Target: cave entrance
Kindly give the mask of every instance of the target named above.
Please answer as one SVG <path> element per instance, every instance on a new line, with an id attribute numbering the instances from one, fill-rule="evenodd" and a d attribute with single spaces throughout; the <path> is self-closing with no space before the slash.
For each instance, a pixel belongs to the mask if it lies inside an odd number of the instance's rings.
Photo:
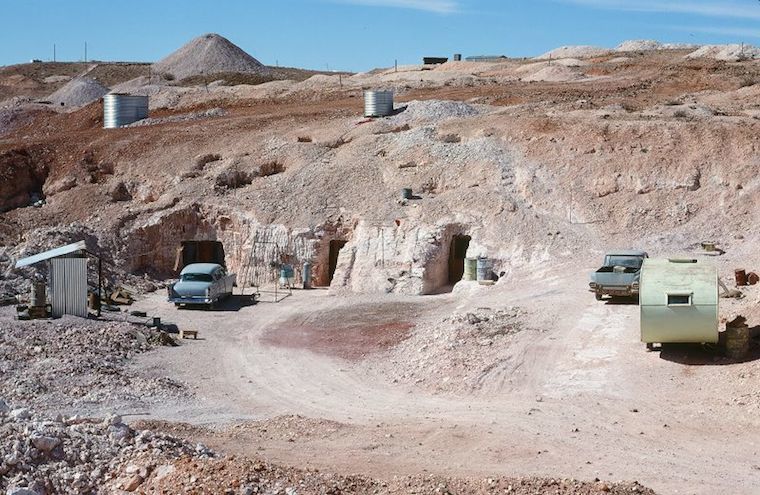
<path id="1" fill-rule="evenodd" d="M 342 248 L 346 245 L 347 241 L 343 240 L 331 240 L 329 244 L 328 272 L 328 278 L 327 283 L 328 287 L 332 282 L 337 265 L 339 253 Z"/>
<path id="2" fill-rule="evenodd" d="M 448 270 L 449 275 L 448 278 L 449 283 L 453 285 L 462 280 L 465 266 L 465 260 L 471 237 L 466 235 L 456 235 L 452 238 L 449 251 Z"/>

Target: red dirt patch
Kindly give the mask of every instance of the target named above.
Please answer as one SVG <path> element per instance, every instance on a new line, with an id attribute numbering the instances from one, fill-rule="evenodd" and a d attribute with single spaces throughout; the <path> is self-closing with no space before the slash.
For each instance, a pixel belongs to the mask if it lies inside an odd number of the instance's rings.
<path id="1" fill-rule="evenodd" d="M 267 345 L 296 349 L 304 349 L 317 353 L 354 361 L 360 360 L 371 354 L 388 350 L 408 338 L 414 325 L 409 320 L 414 317 L 413 305 L 395 304 L 378 305 L 354 307 L 347 311 L 320 312 L 308 314 L 267 330 L 261 341 Z"/>

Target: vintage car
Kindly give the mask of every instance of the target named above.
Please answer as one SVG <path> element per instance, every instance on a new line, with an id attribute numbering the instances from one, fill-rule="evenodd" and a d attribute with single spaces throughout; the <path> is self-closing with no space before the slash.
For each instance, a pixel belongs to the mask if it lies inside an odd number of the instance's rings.
<path id="1" fill-rule="evenodd" d="M 589 290 L 595 293 L 596 299 L 600 300 L 606 295 L 613 297 L 638 297 L 640 273 L 643 262 L 649 255 L 644 251 L 616 251 L 608 253 L 605 257 L 603 266 L 590 275 Z"/>
<path id="2" fill-rule="evenodd" d="M 228 274 L 223 266 L 215 263 L 192 263 L 183 268 L 178 281 L 168 286 L 168 301 L 173 302 L 176 306 L 187 305 L 204 305 L 210 308 L 223 299 L 231 295 L 236 281 L 236 274 Z"/>

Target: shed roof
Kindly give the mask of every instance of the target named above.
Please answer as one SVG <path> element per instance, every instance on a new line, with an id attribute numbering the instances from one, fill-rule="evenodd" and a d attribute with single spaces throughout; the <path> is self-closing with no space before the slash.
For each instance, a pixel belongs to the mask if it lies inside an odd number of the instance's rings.
<path id="1" fill-rule="evenodd" d="M 649 259 L 644 260 L 642 268 L 640 283 L 640 305 L 661 305 L 667 302 L 667 294 L 693 294 L 693 304 L 717 304 L 718 298 L 718 285 L 717 268 L 710 264 L 691 259 Z"/>
<path id="2" fill-rule="evenodd" d="M 17 261 L 15 267 L 18 268 L 28 266 L 50 259 L 82 251 L 86 253 L 86 246 L 85 241 L 81 241 L 67 245 L 30 256 Z"/>

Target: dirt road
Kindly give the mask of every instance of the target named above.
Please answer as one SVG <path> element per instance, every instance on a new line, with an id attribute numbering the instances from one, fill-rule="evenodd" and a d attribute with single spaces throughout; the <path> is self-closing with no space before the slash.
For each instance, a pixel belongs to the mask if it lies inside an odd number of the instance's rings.
<path id="1" fill-rule="evenodd" d="M 239 307 L 233 300 L 224 311 L 212 312 L 173 309 L 157 294 L 137 305 L 183 327 L 199 329 L 201 341 L 184 340 L 182 349 L 146 354 L 138 360 L 138 367 L 188 382 L 197 396 L 194 401 L 151 411 L 153 418 L 208 426 L 193 434 L 222 451 L 263 454 L 281 463 L 386 477 L 424 471 L 458 476 L 531 475 L 637 480 L 662 493 L 753 493 L 760 480 L 760 461 L 756 460 L 759 421 L 754 410 L 730 400 L 736 375 L 756 369 L 754 363 L 711 366 L 686 365 L 646 351 L 638 339 L 638 305 L 599 303 L 585 291 L 585 275 L 579 270 L 539 283 L 505 283 L 489 289 L 427 297 L 373 296 L 333 297 L 323 290 L 299 291 L 281 302 Z M 385 376 L 386 368 L 361 366 L 361 358 L 345 359 L 346 339 L 308 335 L 350 324 L 380 329 L 384 314 L 388 324 L 425 322 L 434 315 L 476 306 L 498 307 L 510 304 L 537 312 L 554 307 L 551 327 L 516 338 L 512 362 L 487 376 L 479 390 L 467 395 L 436 394 L 390 382 Z M 368 334 L 353 345 L 362 347 L 362 358 L 382 354 L 391 343 Z M 282 428 L 282 416 L 295 416 Z"/>

